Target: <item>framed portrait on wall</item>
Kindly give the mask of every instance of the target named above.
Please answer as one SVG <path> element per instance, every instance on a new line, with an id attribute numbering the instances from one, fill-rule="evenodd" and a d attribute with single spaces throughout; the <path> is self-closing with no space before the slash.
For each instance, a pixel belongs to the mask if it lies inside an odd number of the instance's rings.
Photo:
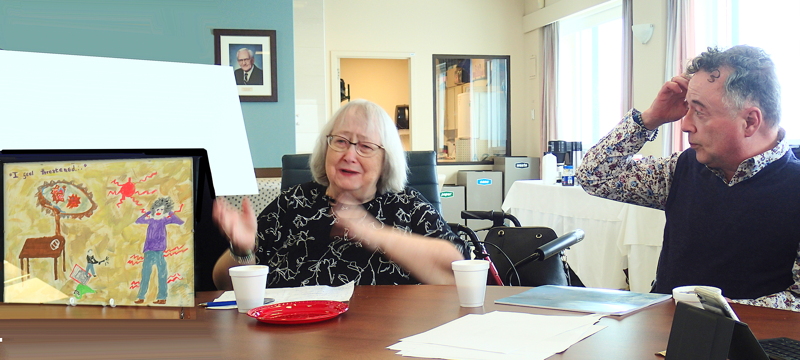
<path id="1" fill-rule="evenodd" d="M 215 65 L 232 66 L 234 69 L 234 75 L 239 93 L 240 101 L 247 102 L 278 102 L 277 76 L 276 30 L 269 30 L 213 29 L 215 45 Z"/>

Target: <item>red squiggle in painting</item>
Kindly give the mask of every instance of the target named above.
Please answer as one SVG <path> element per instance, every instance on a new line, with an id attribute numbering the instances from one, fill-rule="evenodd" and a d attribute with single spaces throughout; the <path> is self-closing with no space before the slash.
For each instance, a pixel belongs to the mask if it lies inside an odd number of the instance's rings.
<path id="1" fill-rule="evenodd" d="M 131 265 L 137 265 L 143 262 L 144 258 L 143 256 L 134 254 L 129 256 L 127 263 Z"/>
<path id="2" fill-rule="evenodd" d="M 167 281 L 167 283 L 171 283 L 179 280 L 183 280 L 183 278 L 181 274 L 179 273 L 177 273 L 170 276 L 169 277 Z"/>
<path id="3" fill-rule="evenodd" d="M 167 249 L 164 253 L 163 257 L 168 257 L 180 254 L 185 252 L 189 249 L 184 246 L 186 245 L 182 245 L 180 246 L 169 249 Z"/>

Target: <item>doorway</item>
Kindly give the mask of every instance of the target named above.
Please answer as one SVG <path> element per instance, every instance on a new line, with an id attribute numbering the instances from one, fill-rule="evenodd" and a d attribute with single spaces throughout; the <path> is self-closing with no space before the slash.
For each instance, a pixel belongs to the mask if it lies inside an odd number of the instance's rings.
<path id="1" fill-rule="evenodd" d="M 336 54 L 332 55 L 332 66 L 335 79 L 332 78 L 332 106 L 331 113 L 335 112 L 342 105 L 351 100 L 364 99 L 374 102 L 383 108 L 396 123 L 400 118 L 400 126 L 398 130 L 405 150 L 411 150 L 411 138 L 410 127 L 411 121 L 403 121 L 410 120 L 413 107 L 411 103 L 410 62 L 408 54 L 401 55 L 370 55 Z"/>

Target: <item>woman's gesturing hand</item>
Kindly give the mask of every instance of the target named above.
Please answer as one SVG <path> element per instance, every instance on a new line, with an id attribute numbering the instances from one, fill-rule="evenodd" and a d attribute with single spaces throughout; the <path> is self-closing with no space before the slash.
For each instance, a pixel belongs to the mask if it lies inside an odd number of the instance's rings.
<path id="1" fill-rule="evenodd" d="M 254 211 L 247 197 L 242 200 L 242 212 L 237 210 L 221 198 L 216 199 L 214 203 L 212 215 L 214 221 L 218 226 L 221 231 L 228 239 L 231 243 L 233 249 L 238 252 L 243 253 L 253 249 L 255 245 L 255 236 L 257 229 L 257 223 Z"/>
<path id="2" fill-rule="evenodd" d="M 365 247 L 371 250 L 378 249 L 378 237 L 375 232 L 383 226 L 378 221 L 353 199 L 345 195 L 341 195 L 332 205 L 332 209 L 336 220 L 331 235 L 341 236 L 345 236 L 349 239 L 359 242 Z"/>

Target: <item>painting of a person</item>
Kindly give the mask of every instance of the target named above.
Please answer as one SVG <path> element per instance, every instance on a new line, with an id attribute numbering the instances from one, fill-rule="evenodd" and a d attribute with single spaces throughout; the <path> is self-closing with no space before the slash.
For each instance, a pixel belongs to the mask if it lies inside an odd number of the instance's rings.
<path id="1" fill-rule="evenodd" d="M 255 65 L 255 60 L 253 51 L 248 48 L 241 48 L 236 52 L 239 68 L 234 71 L 237 86 L 238 85 L 264 85 L 263 74 L 263 70 Z"/>
<path id="2" fill-rule="evenodd" d="M 133 303 L 142 304 L 147 293 L 151 276 L 153 265 L 157 270 L 157 275 L 158 291 L 154 304 L 166 304 L 167 292 L 167 264 L 164 257 L 164 253 L 167 247 L 167 231 L 166 226 L 170 224 L 182 225 L 185 222 L 173 212 L 174 202 L 170 197 L 163 197 L 156 200 L 151 207 L 151 211 L 145 213 L 134 222 L 137 224 L 148 224 L 143 250 L 144 256 L 142 271 L 142 277 L 137 298 Z"/>
<path id="3" fill-rule="evenodd" d="M 98 265 L 108 261 L 108 257 L 107 257 L 103 260 L 97 260 L 94 255 L 92 249 L 88 249 L 86 258 L 87 260 L 86 272 L 93 277 L 97 277 L 94 265 L 98 264 Z"/>

